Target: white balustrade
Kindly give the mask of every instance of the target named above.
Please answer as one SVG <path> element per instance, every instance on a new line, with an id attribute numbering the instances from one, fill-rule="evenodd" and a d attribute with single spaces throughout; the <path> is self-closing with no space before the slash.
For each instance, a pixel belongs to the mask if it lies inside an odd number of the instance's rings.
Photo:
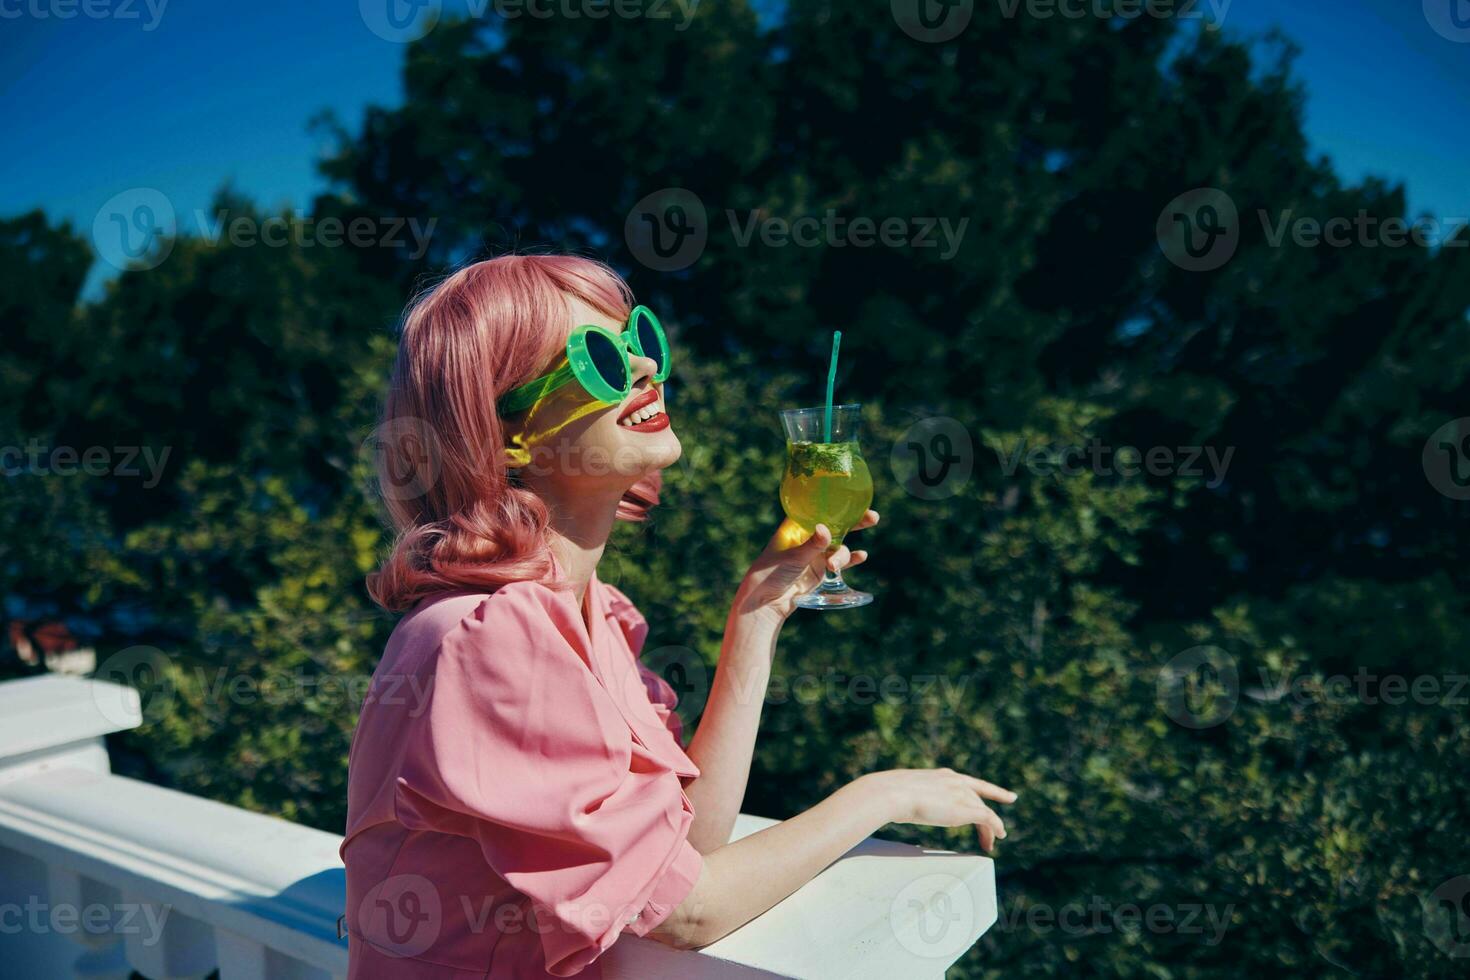
<path id="1" fill-rule="evenodd" d="M 104 682 L 49 676 L 0 683 L 0 951 L 0 975 L 126 980 L 133 969 L 153 980 L 203 977 L 218 968 L 222 980 L 328 980 L 346 973 L 347 943 L 337 935 L 345 891 L 338 836 L 110 773 L 102 736 L 142 722 L 136 691 Z M 628 936 L 601 958 L 607 980 L 746 980 L 760 977 L 843 978 L 938 977 L 997 920 L 993 865 L 989 859 L 868 839 L 789 898 L 734 933 L 700 951 L 680 951 Z M 733 836 L 755 833 L 774 821 L 742 814 Z"/>

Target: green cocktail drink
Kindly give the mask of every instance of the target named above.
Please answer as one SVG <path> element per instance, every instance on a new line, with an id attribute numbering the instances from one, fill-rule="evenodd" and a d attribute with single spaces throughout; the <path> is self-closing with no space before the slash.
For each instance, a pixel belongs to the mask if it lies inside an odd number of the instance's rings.
<path id="1" fill-rule="evenodd" d="M 873 494 L 871 473 L 856 442 L 828 444 L 796 441 L 787 445 L 787 464 L 780 488 L 780 499 L 786 514 L 806 531 L 813 531 L 817 523 L 826 524 L 833 536 L 833 547 L 839 545 L 848 531 L 864 514 L 871 505 Z"/>
<path id="2" fill-rule="evenodd" d="M 787 438 L 786 465 L 780 488 L 780 499 L 787 516 L 805 531 L 813 532 L 817 524 L 825 524 L 832 533 L 831 550 L 835 551 L 851 528 L 862 518 L 872 503 L 874 483 L 858 442 L 860 405 L 835 405 L 829 412 L 824 408 L 793 409 L 780 413 Z M 865 605 L 874 599 L 870 594 L 851 589 L 843 581 L 840 573 L 828 572 L 813 591 L 796 599 L 798 607 L 816 609 L 840 609 Z"/>

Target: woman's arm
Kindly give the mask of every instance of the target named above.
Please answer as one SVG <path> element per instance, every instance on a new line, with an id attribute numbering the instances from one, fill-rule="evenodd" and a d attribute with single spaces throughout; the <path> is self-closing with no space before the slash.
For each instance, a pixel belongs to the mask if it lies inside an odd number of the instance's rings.
<path id="1" fill-rule="evenodd" d="M 728 618 L 717 669 L 705 711 L 687 752 L 702 774 L 685 788 L 695 814 L 688 841 L 702 854 L 708 855 L 727 844 L 745 792 L 762 706 L 765 699 L 781 618 L 766 609 L 740 613 L 738 599 Z"/>
<path id="2" fill-rule="evenodd" d="M 810 536 L 788 521 L 781 526 L 743 580 L 728 617 L 715 677 L 702 719 L 687 751 L 702 774 L 685 788 L 696 815 L 689 834 L 690 843 L 703 854 L 709 854 L 726 844 L 743 800 L 778 636 L 785 619 L 793 612 L 796 597 L 815 588 L 824 568 L 843 569 L 862 563 L 866 552 L 851 553 L 844 545 L 828 555 L 832 537 L 823 524 Z M 869 510 L 853 530 L 869 527 L 878 522 L 878 512 Z"/>
<path id="3" fill-rule="evenodd" d="M 929 770 L 893 770 L 860 777 L 814 807 L 786 821 L 723 846 L 706 855 L 702 873 L 686 899 L 648 936 L 677 948 L 697 948 L 715 941 L 774 906 L 858 843 L 891 821 L 942 826 L 975 824 L 983 847 L 992 851 L 996 839 L 1007 835 L 1002 820 L 982 802 L 987 799 L 1013 803 L 1017 796 L 1005 788 L 947 769 Z"/>

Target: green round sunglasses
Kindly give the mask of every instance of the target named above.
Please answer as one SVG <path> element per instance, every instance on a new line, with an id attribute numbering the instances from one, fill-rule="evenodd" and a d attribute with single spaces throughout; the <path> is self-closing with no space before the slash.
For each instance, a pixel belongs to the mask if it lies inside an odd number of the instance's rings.
<path id="1" fill-rule="evenodd" d="M 567 364 L 507 392 L 498 402 L 498 410 L 502 416 L 513 415 L 531 406 L 543 397 L 575 380 L 597 401 L 615 403 L 625 398 L 632 390 L 633 376 L 629 352 L 654 360 L 657 366 L 653 382 L 665 381 L 670 373 L 670 354 L 668 340 L 660 321 L 646 306 L 635 306 L 621 335 L 596 324 L 584 324 L 572 329 L 566 344 Z"/>

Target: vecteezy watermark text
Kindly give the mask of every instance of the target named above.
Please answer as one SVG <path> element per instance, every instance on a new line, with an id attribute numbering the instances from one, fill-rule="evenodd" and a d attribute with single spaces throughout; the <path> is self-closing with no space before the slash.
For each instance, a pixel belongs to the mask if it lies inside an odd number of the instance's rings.
<path id="1" fill-rule="evenodd" d="M 39 20 L 72 20 L 79 16 L 94 20 L 140 21 L 143 32 L 153 32 L 159 25 L 170 0 L 0 0 L 0 21 L 27 18 Z"/>
<path id="2" fill-rule="evenodd" d="M 1157 446 L 1142 450 L 1132 446 L 1110 447 L 1095 439 L 1083 445 L 1039 445 L 1029 448 L 1026 439 L 1019 439 L 1009 449 L 1003 446 L 995 448 L 1003 473 L 1012 478 L 1023 465 L 1032 476 L 1076 476 L 1088 472 L 1098 476 L 1135 477 L 1141 472 L 1157 477 L 1175 476 L 1208 478 L 1205 485 L 1211 489 L 1218 487 L 1224 480 L 1236 447 L 1227 447 L 1223 451 L 1213 446 Z"/>
<path id="3" fill-rule="evenodd" d="M 167 445 L 157 452 L 152 446 L 95 446 L 79 449 L 69 446 L 47 446 L 38 438 L 32 438 L 25 445 L 0 446 L 0 473 L 7 477 L 15 477 L 23 474 L 69 476 L 80 474 L 91 476 L 145 477 L 142 487 L 150 490 L 158 485 L 172 448 Z"/>
<path id="4" fill-rule="evenodd" d="M 1206 29 L 1220 30 L 1234 0 L 994 0 L 1003 18 L 1012 20 L 1023 14 L 1030 18 L 1042 20 L 1057 18 L 1069 20 L 1100 19 L 1129 21 L 1144 18 L 1160 20 L 1203 21 Z"/>
<path id="5" fill-rule="evenodd" d="M 1205 29 L 1215 31 L 1222 28 L 1233 0 L 993 0 L 996 11 L 1003 19 L 1014 20 L 1023 17 L 1042 21 L 1056 19 L 1073 20 L 1092 19 L 1112 21 L 1131 21 L 1143 18 L 1189 22 L 1202 21 Z M 893 19 L 903 32 L 916 40 L 927 43 L 944 43 L 954 39 L 964 32 L 975 14 L 977 0 L 889 0 Z"/>
<path id="6" fill-rule="evenodd" d="M 492 16 L 509 21 L 525 18 L 540 20 L 600 20 L 609 19 L 672 22 L 674 31 L 681 32 L 688 28 L 702 0 L 467 0 L 463 11 L 470 19 L 479 20 Z M 394 43 L 411 43 L 429 34 L 441 20 L 443 0 L 359 0 L 359 12 L 365 26 L 378 37 Z"/>
<path id="7" fill-rule="evenodd" d="M 39 896 L 30 896 L 23 904 L 15 902 L 0 903 L 0 935 L 17 935 L 21 933 L 100 936 L 138 936 L 143 946 L 152 946 L 158 942 L 173 906 L 166 904 L 125 902 L 113 903 L 92 902 L 81 905 L 65 902 L 53 903 L 42 900 Z"/>
<path id="8" fill-rule="evenodd" d="M 832 207 L 815 214 L 774 215 L 761 207 L 744 211 L 725 209 L 724 214 L 731 239 L 741 249 L 757 244 L 769 248 L 872 248 L 937 250 L 939 259 L 950 260 L 958 253 L 969 224 L 969 217 L 844 215 Z M 691 189 L 669 186 L 642 197 L 630 210 L 625 221 L 624 238 L 630 252 L 643 266 L 663 273 L 686 269 L 702 256 L 714 228 L 704 202 Z"/>
<path id="9" fill-rule="evenodd" d="M 1073 937 L 1147 931 L 1156 934 L 1199 935 L 1204 946 L 1216 946 L 1222 941 L 1232 919 L 1234 903 L 1222 907 L 1207 903 L 1149 904 L 1115 903 L 1094 894 L 1086 903 L 1070 902 L 1058 907 L 1043 903 L 1024 905 L 1013 903 L 999 917 L 1005 931 L 1025 930 L 1038 935 L 1055 931 Z"/>
<path id="10" fill-rule="evenodd" d="M 928 216 L 911 218 L 889 217 L 878 219 L 862 216 L 848 218 L 829 208 L 822 216 L 808 215 L 794 218 L 768 217 L 757 211 L 750 211 L 742 218 L 734 209 L 725 212 L 733 238 L 740 247 L 747 247 L 756 236 L 766 247 L 783 247 L 790 244 L 803 248 L 824 246 L 833 248 L 882 246 L 888 248 L 940 248 L 939 257 L 946 261 L 956 254 L 969 222 L 968 216 L 952 223 L 949 218 Z"/>
<path id="11" fill-rule="evenodd" d="M 358 248 L 377 247 L 403 249 L 411 260 L 418 260 L 428 250 L 438 218 L 432 217 L 423 222 L 416 218 L 393 217 L 375 218 L 360 216 L 346 220 L 332 216 L 319 218 L 293 213 L 260 218 L 250 215 L 232 215 L 227 211 L 217 211 L 211 214 L 203 210 L 194 210 L 195 222 L 202 238 L 211 245 L 218 245 L 222 239 L 235 247 L 251 247 L 258 244 L 277 249 L 286 246 L 335 248 L 346 244 Z"/>
<path id="12" fill-rule="evenodd" d="M 1408 676 L 1394 673 L 1379 673 L 1361 666 L 1351 674 L 1320 675 L 1257 667 L 1257 684 L 1243 687 L 1241 670 L 1235 657 L 1217 646 L 1195 646 L 1174 656 L 1160 670 L 1157 683 L 1158 701 L 1165 714 L 1178 724 L 1191 730 L 1217 727 L 1232 716 L 1243 697 L 1261 704 L 1289 703 L 1301 706 L 1316 705 L 1377 707 L 1410 704 L 1461 709 L 1470 705 L 1470 675 L 1453 673 Z"/>
<path id="13" fill-rule="evenodd" d="M 611 18 L 627 20 L 673 20 L 676 33 L 687 29 L 698 8 L 700 0 L 467 0 L 467 10 L 473 18 L 482 18 L 488 13 L 509 20 L 525 17 L 541 20 L 556 18 L 570 20 L 580 19 L 599 20 Z"/>

